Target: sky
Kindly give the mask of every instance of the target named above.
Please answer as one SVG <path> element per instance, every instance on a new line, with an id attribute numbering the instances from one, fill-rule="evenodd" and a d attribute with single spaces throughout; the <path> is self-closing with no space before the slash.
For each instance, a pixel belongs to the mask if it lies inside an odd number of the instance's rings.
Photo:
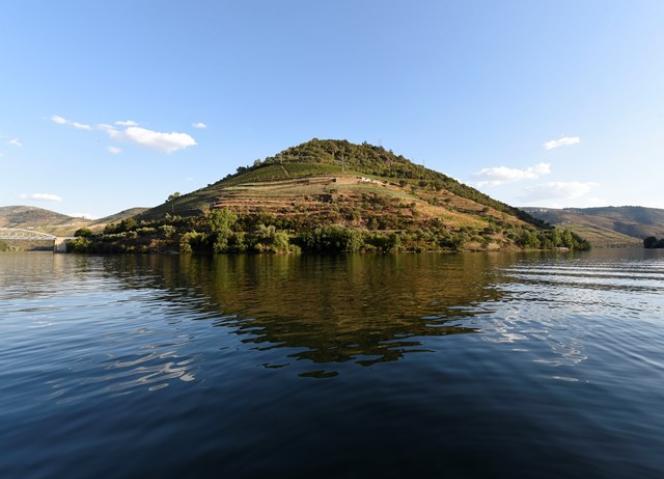
<path id="1" fill-rule="evenodd" d="M 116 0 L 112 2 L 7 0 L 0 7 L 0 205 L 33 205 L 79 216 L 101 217 L 130 207 L 158 205 L 172 192 L 187 192 L 214 182 L 237 168 L 313 138 L 339 138 L 381 145 L 430 168 L 439 170 L 510 204 L 521 206 L 570 207 L 637 205 L 664 208 L 662 153 L 664 149 L 664 7 L 662 0 L 542 1 L 341 0 L 322 2 L 287 0 L 186 1 Z"/>

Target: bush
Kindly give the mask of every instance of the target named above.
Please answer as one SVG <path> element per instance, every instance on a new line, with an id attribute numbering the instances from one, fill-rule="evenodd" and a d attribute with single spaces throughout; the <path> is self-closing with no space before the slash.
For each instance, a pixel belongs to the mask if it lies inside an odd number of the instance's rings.
<path id="1" fill-rule="evenodd" d="M 181 235 L 179 245 L 181 254 L 182 253 L 203 252 L 209 250 L 209 237 L 204 233 L 198 232 L 194 230 Z"/>
<path id="2" fill-rule="evenodd" d="M 77 230 L 76 230 L 74 234 L 74 237 L 78 237 L 89 238 L 93 235 L 92 231 L 88 228 L 81 228 Z"/>
<path id="3" fill-rule="evenodd" d="M 362 233 L 357 230 L 335 225 L 331 226 L 320 227 L 313 230 L 304 232 L 299 235 L 298 240 L 299 245 L 305 250 L 329 252 L 352 252 L 360 250 L 364 244 Z"/>
<path id="4" fill-rule="evenodd" d="M 83 236 L 77 236 L 74 240 L 67 242 L 67 250 L 77 253 L 86 253 L 91 252 L 91 248 L 92 244 L 88 238 Z"/>

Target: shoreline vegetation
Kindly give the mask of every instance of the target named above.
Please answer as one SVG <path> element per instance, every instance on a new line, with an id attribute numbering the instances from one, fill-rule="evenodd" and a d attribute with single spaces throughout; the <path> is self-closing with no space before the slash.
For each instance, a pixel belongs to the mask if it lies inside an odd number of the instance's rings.
<path id="1" fill-rule="evenodd" d="M 237 170 L 216 183 L 184 195 L 175 192 L 161 205 L 105 227 L 102 233 L 83 228 L 76 232 L 76 239 L 69 243 L 69 251 L 84 253 L 213 253 L 221 254 L 252 253 L 295 254 L 301 252 L 333 253 L 367 251 L 387 252 L 458 251 L 589 249 L 590 243 L 570 230 L 556 228 L 519 209 L 500 202 L 457 180 L 413 162 L 382 147 L 339 140 L 314 139 Z"/>
<path id="2" fill-rule="evenodd" d="M 644 239 L 643 244 L 645 249 L 664 249 L 664 238 L 658 240 L 655 236 L 651 236 Z"/>
<path id="3" fill-rule="evenodd" d="M 341 225 L 323 225 L 310 229 L 297 230 L 279 217 L 255 215 L 239 215 L 227 209 L 211 211 L 204 216 L 182 217 L 168 214 L 161 220 L 141 220 L 129 219 L 105 228 L 104 233 L 96 234 L 86 229 L 78 230 L 67 251 L 81 253 L 177 253 L 222 254 L 255 253 L 294 254 L 302 252 L 333 253 L 352 252 L 415 252 L 436 251 L 447 252 L 464 251 L 521 250 L 589 250 L 591 245 L 570 231 L 556 228 L 536 230 L 526 228 L 502 230 L 498 225 L 480 230 L 465 228 L 458 231 L 449 231 L 441 224 L 415 230 L 371 230 L 352 228 Z"/>

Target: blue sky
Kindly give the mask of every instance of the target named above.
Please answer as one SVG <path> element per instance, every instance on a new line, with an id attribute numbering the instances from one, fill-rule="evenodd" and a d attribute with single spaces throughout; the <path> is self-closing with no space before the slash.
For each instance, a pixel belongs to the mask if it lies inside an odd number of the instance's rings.
<path id="1" fill-rule="evenodd" d="M 101 216 L 129 207 L 157 205 L 173 191 L 187 192 L 215 181 L 242 165 L 315 137 L 375 142 L 470 184 L 510 204 L 560 207 L 635 204 L 664 208 L 662 155 L 664 138 L 664 2 L 658 1 L 392 1 L 144 1 L 116 0 L 112 2 L 8 0 L 0 9 L 0 205 L 30 204 L 63 212 Z"/>

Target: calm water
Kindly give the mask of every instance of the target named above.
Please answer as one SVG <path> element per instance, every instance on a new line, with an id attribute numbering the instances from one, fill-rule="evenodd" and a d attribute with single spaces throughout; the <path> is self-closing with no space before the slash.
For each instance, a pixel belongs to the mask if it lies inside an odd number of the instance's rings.
<path id="1" fill-rule="evenodd" d="M 92 257 L 35 253 L 0 255 L 0 478 L 249 477 L 423 477 L 664 478 L 664 255 L 658 251 L 615 250 L 576 255 L 425 255 L 329 257 Z"/>

